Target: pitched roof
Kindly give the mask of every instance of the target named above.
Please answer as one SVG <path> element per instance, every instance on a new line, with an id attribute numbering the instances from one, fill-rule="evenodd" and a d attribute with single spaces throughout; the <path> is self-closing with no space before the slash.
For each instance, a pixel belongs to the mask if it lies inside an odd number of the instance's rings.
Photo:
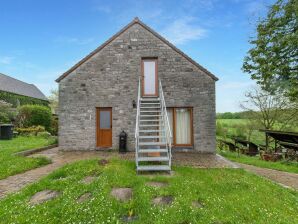
<path id="1" fill-rule="evenodd" d="M 89 59 L 94 55 L 104 48 L 104 47 L 110 43 L 120 35 L 126 31 L 128 29 L 135 24 L 138 24 L 158 38 L 170 47 L 189 61 L 203 71 L 208 75 L 214 80 L 217 81 L 218 79 L 217 77 L 202 66 L 196 62 L 176 47 L 159 34 L 141 21 L 140 21 L 138 17 L 135 18 L 135 19 L 123 28 L 109 39 L 100 46 L 93 51 L 72 67 L 58 78 L 57 77 L 56 82 L 59 82 L 72 72 Z"/>
<path id="2" fill-rule="evenodd" d="M 47 101 L 49 100 L 46 97 L 35 85 L 26 83 L 24 82 L 11 77 L 0 73 L 0 91 L 3 91 L 21 95 L 30 97 Z"/>

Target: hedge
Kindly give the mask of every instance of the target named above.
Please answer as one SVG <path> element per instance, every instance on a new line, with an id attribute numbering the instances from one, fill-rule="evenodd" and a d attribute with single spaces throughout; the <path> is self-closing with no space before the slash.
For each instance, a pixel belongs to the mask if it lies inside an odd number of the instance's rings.
<path id="1" fill-rule="evenodd" d="M 51 122 L 52 116 L 50 108 L 45 106 L 37 105 L 24 105 L 19 108 L 19 112 L 17 116 L 17 126 L 20 127 L 28 127 L 41 125 L 41 126 L 45 127 L 46 130 L 49 131 L 51 130 Z"/>
<path id="2" fill-rule="evenodd" d="M 3 91 L 0 91 L 0 100 L 3 100 L 13 105 L 13 107 L 18 107 L 16 106 L 30 104 L 48 106 L 49 104 L 49 102 L 44 100 L 34 98 L 26 96 L 24 96 L 16 94 Z"/>

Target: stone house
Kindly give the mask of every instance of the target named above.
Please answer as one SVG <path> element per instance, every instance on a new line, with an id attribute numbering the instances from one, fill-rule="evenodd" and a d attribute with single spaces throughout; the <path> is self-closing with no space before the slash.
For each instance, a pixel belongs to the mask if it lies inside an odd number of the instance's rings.
<path id="1" fill-rule="evenodd" d="M 71 68 L 56 80 L 59 84 L 59 147 L 63 150 L 119 149 L 119 135 L 123 129 L 127 134 L 127 148 L 131 151 L 135 150 L 137 142 L 137 135 L 136 130 L 142 126 L 138 120 L 138 116 L 142 117 L 142 100 L 148 104 L 160 104 L 162 90 L 167 110 L 165 114 L 172 137 L 171 142 L 172 150 L 187 150 L 210 153 L 214 153 L 216 148 L 215 129 L 216 122 L 215 105 L 215 82 L 219 79 L 138 19 L 134 20 Z M 160 140 L 155 136 L 153 141 L 157 145 Z"/>

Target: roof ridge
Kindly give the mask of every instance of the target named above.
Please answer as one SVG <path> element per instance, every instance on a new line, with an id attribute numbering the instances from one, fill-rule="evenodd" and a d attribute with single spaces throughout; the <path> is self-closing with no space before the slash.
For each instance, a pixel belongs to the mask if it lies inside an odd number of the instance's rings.
<path id="1" fill-rule="evenodd" d="M 167 40 L 151 28 L 144 23 L 137 17 L 135 17 L 132 21 L 125 26 L 119 31 L 102 44 L 82 59 L 59 77 L 54 81 L 59 82 L 76 69 L 82 64 L 110 43 L 129 28 L 135 24 L 139 24 L 140 25 L 145 29 L 154 35 L 169 46 L 174 50 L 185 58 L 193 64 L 203 71 L 209 76 L 216 81 L 219 79 L 213 74 L 205 68 L 192 59 L 187 55 Z"/>
<path id="2" fill-rule="evenodd" d="M 0 73 L 0 75 L 2 75 L 8 77 L 8 78 L 13 79 L 17 81 L 21 82 L 28 85 L 33 85 L 35 84 L 28 83 L 26 82 L 13 77 L 5 74 L 4 73 Z"/>

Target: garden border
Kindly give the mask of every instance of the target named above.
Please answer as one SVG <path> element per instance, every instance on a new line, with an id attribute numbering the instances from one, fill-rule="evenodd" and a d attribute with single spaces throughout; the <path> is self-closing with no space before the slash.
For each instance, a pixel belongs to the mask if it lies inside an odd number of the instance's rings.
<path id="1" fill-rule="evenodd" d="M 39 148 L 28 150 L 23 151 L 15 153 L 12 155 L 24 156 L 28 156 L 33 154 L 36 153 L 50 149 L 57 147 L 58 147 L 58 144 L 53 144 L 51 145 Z"/>

